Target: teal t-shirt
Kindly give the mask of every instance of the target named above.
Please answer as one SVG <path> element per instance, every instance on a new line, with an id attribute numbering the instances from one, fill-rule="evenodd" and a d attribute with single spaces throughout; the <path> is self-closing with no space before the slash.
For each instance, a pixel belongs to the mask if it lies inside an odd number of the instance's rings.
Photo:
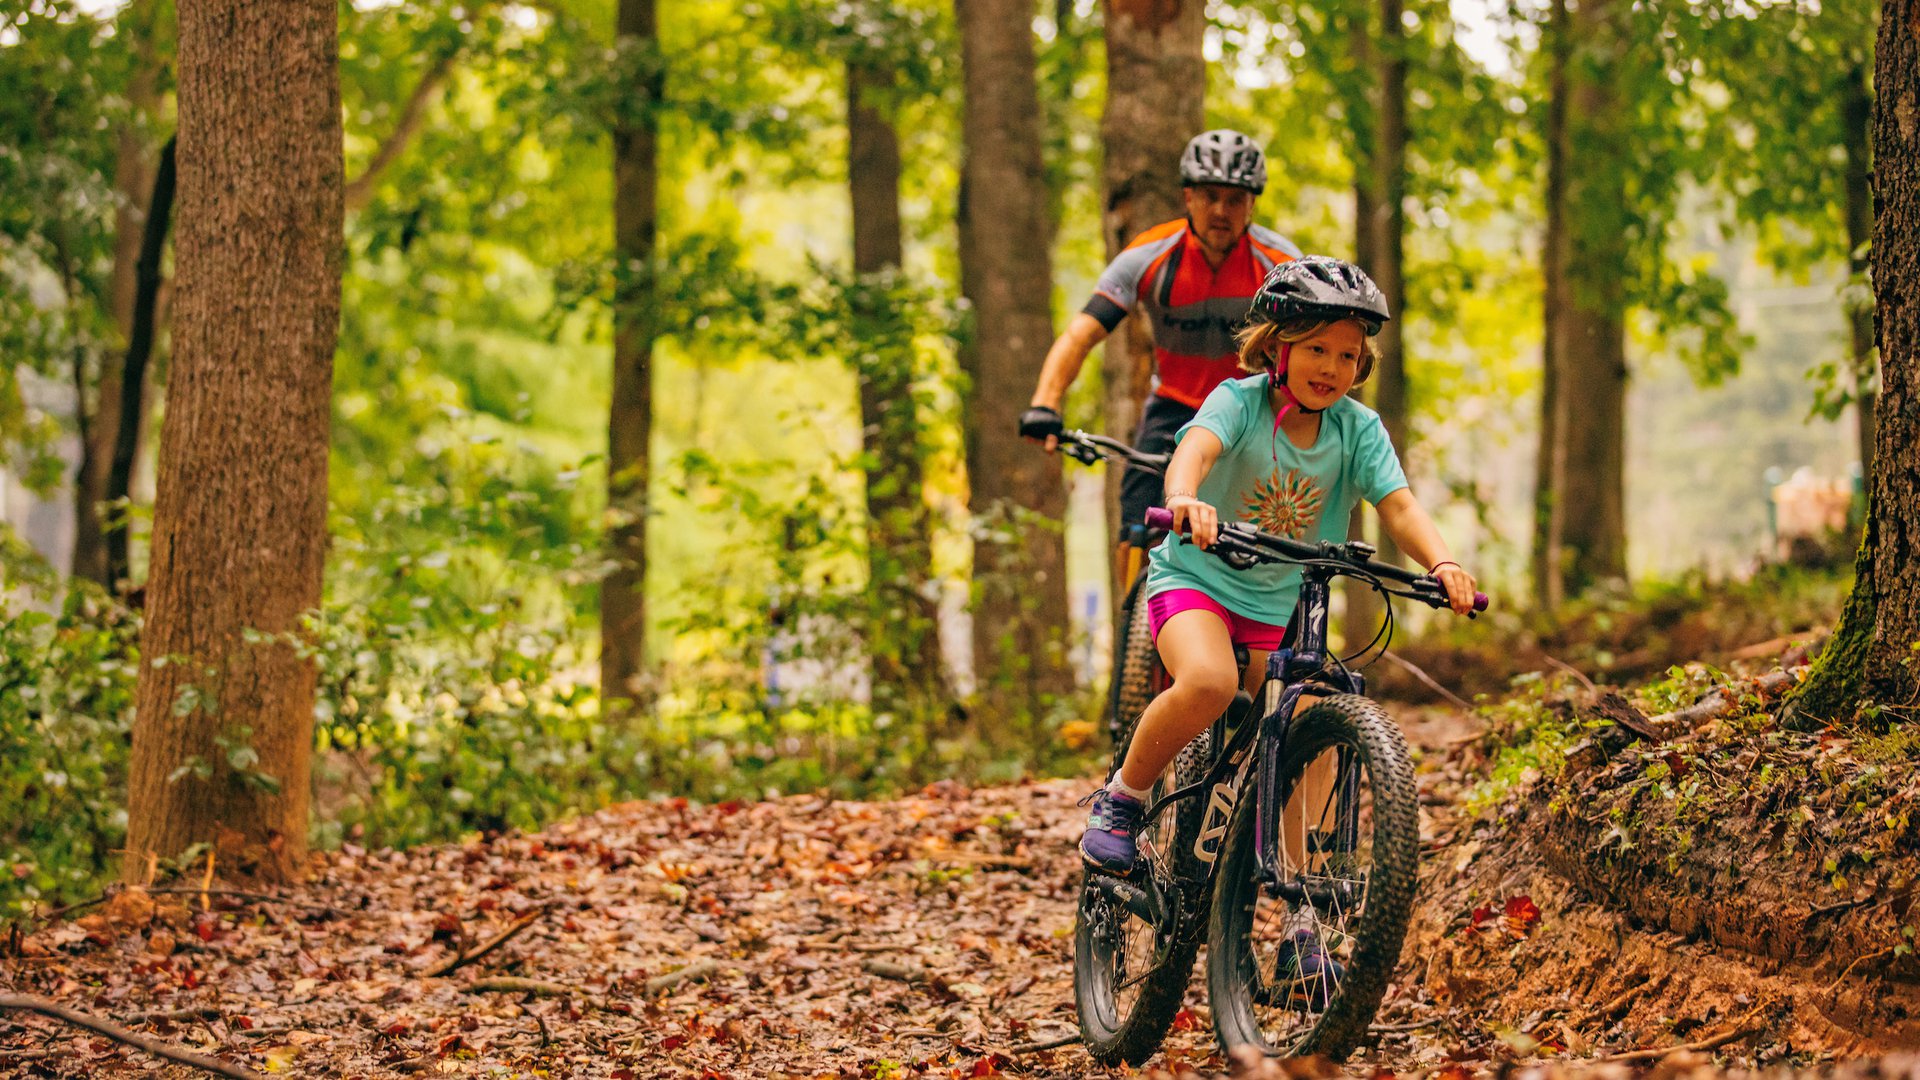
<path id="1" fill-rule="evenodd" d="M 1346 541 L 1350 512 L 1361 497 L 1374 503 L 1409 485 L 1378 413 L 1345 396 L 1321 413 L 1321 427 L 1313 447 L 1302 450 L 1275 427 L 1266 374 L 1222 382 L 1175 437 L 1180 441 L 1196 426 L 1214 433 L 1224 448 L 1196 495 L 1217 510 L 1222 522 L 1243 521 L 1270 533 L 1306 540 Z M 1150 595 L 1174 589 L 1199 589 L 1239 616 L 1281 626 L 1290 619 L 1302 579 L 1298 566 L 1279 564 L 1236 570 L 1179 536 L 1172 536 L 1152 551 L 1147 588 Z"/>

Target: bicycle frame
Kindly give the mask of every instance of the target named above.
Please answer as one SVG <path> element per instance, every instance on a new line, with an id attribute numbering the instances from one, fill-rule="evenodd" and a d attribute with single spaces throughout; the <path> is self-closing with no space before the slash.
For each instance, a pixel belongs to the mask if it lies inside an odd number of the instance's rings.
<path id="1" fill-rule="evenodd" d="M 1307 567 L 1292 621 L 1301 631 L 1292 643 L 1268 653 L 1262 691 L 1265 707 L 1256 724 L 1245 722 L 1255 703 L 1244 690 L 1214 726 L 1216 757 L 1205 778 L 1169 793 L 1147 808 L 1139 828 L 1143 836 L 1160 814 L 1179 801 L 1207 794 L 1207 806 L 1192 853 L 1207 867 L 1203 877 L 1177 874 L 1164 884 L 1149 870 L 1136 882 L 1106 875 L 1097 877 L 1098 885 L 1161 930 L 1162 947 L 1172 944 L 1176 935 L 1203 932 L 1205 920 L 1200 917 L 1210 900 L 1219 867 L 1219 849 L 1234 810 L 1244 793 L 1249 769 L 1256 771 L 1256 855 L 1263 886 L 1285 896 L 1288 888 L 1305 895 L 1298 883 L 1282 883 L 1279 872 L 1280 817 L 1289 793 L 1276 790 L 1281 754 L 1300 696 L 1312 685 L 1333 693 L 1365 693 L 1364 675 L 1327 669 L 1327 629 L 1333 569 Z M 1175 903 L 1182 907 L 1177 921 L 1166 918 Z M 1348 771 L 1345 786 L 1352 787 L 1358 778 Z M 1358 827 L 1352 821 L 1342 821 L 1343 830 Z"/>

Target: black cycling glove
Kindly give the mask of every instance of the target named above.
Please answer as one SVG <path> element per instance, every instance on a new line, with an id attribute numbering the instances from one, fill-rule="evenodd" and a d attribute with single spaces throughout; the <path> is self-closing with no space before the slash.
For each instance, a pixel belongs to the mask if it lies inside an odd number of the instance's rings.
<path id="1" fill-rule="evenodd" d="M 1035 406 L 1024 411 L 1019 418 L 1019 433 L 1022 437 L 1043 440 L 1049 436 L 1059 437 L 1064 431 L 1063 415 L 1054 409 L 1042 406 Z"/>

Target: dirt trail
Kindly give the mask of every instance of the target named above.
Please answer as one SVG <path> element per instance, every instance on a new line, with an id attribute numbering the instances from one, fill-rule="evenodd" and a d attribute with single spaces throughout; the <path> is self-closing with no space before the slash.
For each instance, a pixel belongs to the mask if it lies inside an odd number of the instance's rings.
<path id="1" fill-rule="evenodd" d="M 913 798 L 867 803 L 809 798 L 701 807 L 680 801 L 629 804 L 527 835 L 401 853 L 346 850 L 327 856 L 296 906 L 217 896 L 132 895 L 28 936 L 0 966 L 0 990 L 39 993 L 105 1016 L 148 1015 L 145 1031 L 261 1069 L 302 1076 L 529 1075 L 596 1077 L 975 1076 L 1004 1071 L 1064 1079 L 1096 1072 L 1078 1046 L 1033 1049 L 1074 1032 L 1069 958 L 1085 780 L 974 790 L 940 784 Z M 1639 921 L 1573 885 L 1527 838 L 1541 831 L 1465 820 L 1454 804 L 1476 772 L 1475 719 L 1426 709 L 1400 717 L 1422 754 L 1423 898 L 1400 975 L 1380 1015 L 1380 1043 L 1347 1066 L 1352 1073 L 1492 1070 L 1504 1062 L 1725 1039 L 1723 1053 L 1775 1062 L 1882 1051 L 1920 1036 L 1904 1007 L 1914 987 L 1865 962 L 1842 978 L 1807 958 L 1767 962 Z M 81 1076 L 146 1060 L 133 1051 L 41 1020 L 0 1013 L 0 1076 Z M 1218 1068 L 1198 978 L 1157 1068 Z M 444 975 L 425 973 L 521 924 L 503 944 Z M 501 976 L 526 980 L 510 992 L 485 987 Z"/>

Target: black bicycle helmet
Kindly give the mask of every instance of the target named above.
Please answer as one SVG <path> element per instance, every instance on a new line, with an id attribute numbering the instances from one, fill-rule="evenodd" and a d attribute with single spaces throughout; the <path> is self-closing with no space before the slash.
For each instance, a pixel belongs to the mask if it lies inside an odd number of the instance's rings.
<path id="1" fill-rule="evenodd" d="M 1217 129 L 1195 136 L 1187 145 L 1180 159 L 1182 186 L 1217 184 L 1243 188 L 1259 194 L 1266 186 L 1266 163 L 1261 149 L 1247 135 L 1228 129 Z"/>
<path id="2" fill-rule="evenodd" d="M 1326 256 L 1312 255 L 1279 263 L 1270 270 L 1252 300 L 1248 319 L 1259 322 L 1287 322 L 1299 319 L 1338 320 L 1352 318 L 1362 323 L 1368 336 L 1374 336 L 1391 317 L 1385 296 L 1365 273 L 1352 264 Z"/>

